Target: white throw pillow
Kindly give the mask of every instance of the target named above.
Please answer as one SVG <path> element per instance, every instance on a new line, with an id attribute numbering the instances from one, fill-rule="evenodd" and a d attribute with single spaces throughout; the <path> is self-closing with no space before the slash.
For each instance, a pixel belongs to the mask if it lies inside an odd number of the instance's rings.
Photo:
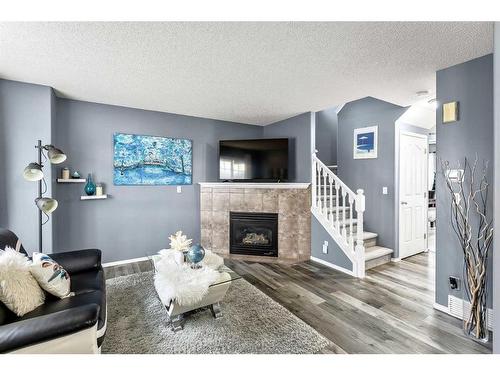
<path id="1" fill-rule="evenodd" d="M 0 300 L 12 311 L 18 316 L 22 316 L 43 304 L 46 296 L 30 272 L 30 262 L 28 257 L 21 253 L 7 246 L 4 250 L 0 250 Z"/>
<path id="2" fill-rule="evenodd" d="M 68 272 L 49 256 L 42 253 L 34 252 L 32 256 L 32 263 L 30 267 L 30 272 L 44 290 L 53 295 L 60 298 L 66 298 L 70 293 L 70 278 Z"/>

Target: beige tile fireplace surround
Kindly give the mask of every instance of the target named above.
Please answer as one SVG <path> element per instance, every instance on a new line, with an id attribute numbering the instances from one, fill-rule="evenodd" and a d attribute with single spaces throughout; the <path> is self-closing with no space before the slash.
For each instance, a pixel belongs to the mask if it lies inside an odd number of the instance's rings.
<path id="1" fill-rule="evenodd" d="M 311 238 L 310 184 L 306 183 L 200 183 L 201 237 L 202 245 L 223 256 L 238 259 L 275 262 L 286 262 L 290 263 L 308 260 L 311 254 Z M 230 254 L 229 229 L 229 218 L 230 212 L 253 212 L 278 213 L 278 257 L 265 257 L 249 255 L 240 255 Z"/>

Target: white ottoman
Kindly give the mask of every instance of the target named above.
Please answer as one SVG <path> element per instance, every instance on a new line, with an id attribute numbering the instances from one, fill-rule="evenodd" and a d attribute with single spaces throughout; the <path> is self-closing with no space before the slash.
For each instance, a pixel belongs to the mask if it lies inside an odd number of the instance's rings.
<path id="1" fill-rule="evenodd" d="M 226 267 L 222 265 L 216 271 L 218 274 L 216 279 L 208 286 L 208 290 L 198 302 L 194 303 L 181 303 L 176 299 L 171 298 L 172 289 L 173 285 L 169 285 L 169 283 L 174 283 L 174 277 L 169 280 L 165 280 L 165 278 L 159 278 L 155 275 L 155 288 L 162 303 L 166 308 L 171 325 L 172 330 L 176 332 L 183 329 L 185 313 L 194 310 L 209 306 L 215 319 L 222 317 L 222 313 L 220 304 L 236 275 Z M 162 255 L 158 254 L 151 257 L 154 267 L 155 273 L 165 272 L 164 267 L 160 267 L 159 263 L 162 259 Z M 218 265 L 219 260 L 214 258 L 206 261 L 209 266 L 214 266 Z M 193 273 L 186 267 L 178 269 L 186 272 Z M 215 254 L 211 253 L 210 256 L 219 257 Z M 202 267 L 208 267 L 206 264 Z"/>

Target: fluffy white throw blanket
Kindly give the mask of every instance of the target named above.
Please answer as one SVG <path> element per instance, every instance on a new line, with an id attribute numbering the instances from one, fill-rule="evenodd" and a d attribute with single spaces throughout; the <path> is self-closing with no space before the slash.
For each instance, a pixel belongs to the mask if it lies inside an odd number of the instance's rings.
<path id="1" fill-rule="evenodd" d="M 221 275 L 217 269 L 223 265 L 223 259 L 219 256 L 207 250 L 200 269 L 192 269 L 188 263 L 179 262 L 179 252 L 175 250 L 165 249 L 159 252 L 159 259 L 157 258 L 155 265 L 156 270 L 154 283 L 159 296 L 163 304 L 167 307 L 173 299 L 180 305 L 191 305 L 200 302 L 208 291 L 209 286 L 215 282 Z"/>

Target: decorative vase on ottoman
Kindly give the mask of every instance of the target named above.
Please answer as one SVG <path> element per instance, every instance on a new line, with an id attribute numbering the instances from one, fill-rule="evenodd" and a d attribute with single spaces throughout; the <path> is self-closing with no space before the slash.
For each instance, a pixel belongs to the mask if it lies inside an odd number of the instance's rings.
<path id="1" fill-rule="evenodd" d="M 200 244 L 196 244 L 192 246 L 188 250 L 187 254 L 187 258 L 188 260 L 191 264 L 191 268 L 200 268 L 201 266 L 199 263 L 202 261 L 205 255 L 205 250 Z"/>
<path id="2" fill-rule="evenodd" d="M 89 173 L 88 175 L 86 184 L 84 188 L 86 194 L 89 196 L 95 195 L 96 190 L 96 186 L 93 181 L 92 179 L 92 175 Z"/>

